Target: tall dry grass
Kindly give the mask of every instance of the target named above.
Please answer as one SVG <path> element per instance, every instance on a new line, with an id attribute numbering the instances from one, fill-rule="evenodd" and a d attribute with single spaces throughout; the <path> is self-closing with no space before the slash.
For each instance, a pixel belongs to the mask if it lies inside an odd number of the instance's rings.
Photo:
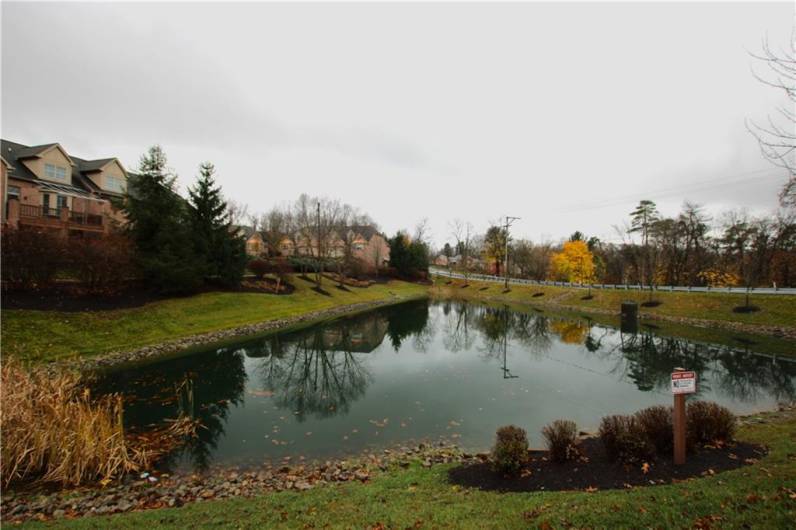
<path id="1" fill-rule="evenodd" d="M 3 486 L 19 482 L 48 482 L 71 486 L 117 477 L 127 472 L 146 468 L 170 445 L 151 441 L 139 447 L 125 436 L 122 418 L 122 401 L 120 396 L 108 396 L 93 400 L 87 388 L 82 388 L 79 376 L 69 373 L 51 374 L 41 369 L 26 369 L 17 363 L 4 359 L 2 365 L 2 409 L 0 413 L 0 426 L 2 430 L 1 469 Z M 186 426 L 178 423 L 174 424 L 167 434 L 175 434 Z"/>

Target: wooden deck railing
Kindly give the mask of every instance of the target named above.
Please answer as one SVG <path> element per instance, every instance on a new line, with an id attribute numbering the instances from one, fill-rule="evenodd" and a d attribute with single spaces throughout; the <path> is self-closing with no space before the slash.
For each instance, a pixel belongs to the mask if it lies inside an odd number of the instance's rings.
<path id="1" fill-rule="evenodd" d="M 69 225 L 76 225 L 94 228 L 101 228 L 104 224 L 102 215 L 96 214 L 91 214 L 86 212 L 70 211 L 64 208 L 50 207 L 46 207 L 38 205 L 19 204 L 19 215 L 21 219 L 26 219 L 30 220 L 37 219 L 48 220 L 48 223 L 62 219 L 61 214 L 62 210 L 67 212 L 66 219 Z"/>

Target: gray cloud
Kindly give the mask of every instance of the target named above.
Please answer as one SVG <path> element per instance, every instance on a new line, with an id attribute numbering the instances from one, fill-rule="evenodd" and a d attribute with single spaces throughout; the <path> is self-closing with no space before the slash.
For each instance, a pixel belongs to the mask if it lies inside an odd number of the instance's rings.
<path id="1" fill-rule="evenodd" d="M 305 192 L 335 195 L 368 211 L 390 232 L 427 216 L 438 240 L 445 238 L 449 219 L 467 217 L 483 229 L 488 221 L 508 213 L 524 218 L 515 225 L 518 235 L 561 237 L 575 230 L 608 234 L 636 199 L 659 190 L 662 208 L 675 210 L 685 197 L 717 207 L 745 206 L 758 210 L 775 207 L 779 181 L 763 160 L 742 122 L 763 117 L 782 100 L 751 77 L 749 55 L 767 32 L 772 41 L 788 38 L 794 9 L 790 4 L 514 4 L 408 5 L 215 4 L 26 4 L 2 3 L 2 134 L 9 139 L 34 143 L 59 141 L 80 157 L 119 156 L 131 166 L 150 143 L 162 143 L 185 184 L 203 159 L 215 161 L 227 194 L 259 211 Z"/>

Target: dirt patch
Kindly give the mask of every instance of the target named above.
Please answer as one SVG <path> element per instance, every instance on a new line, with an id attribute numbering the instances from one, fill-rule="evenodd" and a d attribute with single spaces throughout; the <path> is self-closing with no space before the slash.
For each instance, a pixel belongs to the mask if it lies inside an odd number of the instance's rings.
<path id="1" fill-rule="evenodd" d="M 650 300 L 652 301 L 647 301 L 640 304 L 643 307 L 657 307 L 663 304 L 662 303 L 661 301 L 654 300 Z"/>
<path id="2" fill-rule="evenodd" d="M 745 306 L 737 306 L 733 308 L 733 312 L 736 313 L 751 313 L 755 312 L 760 311 L 760 307 L 753 305 L 748 305 L 750 306 L 743 305 Z"/>
<path id="3" fill-rule="evenodd" d="M 325 273 L 323 277 L 338 283 L 341 283 L 346 286 L 361 288 L 366 288 L 376 283 L 370 279 L 363 279 L 354 277 L 346 276 L 342 276 L 342 282 L 339 274 L 335 273 Z"/>
<path id="4" fill-rule="evenodd" d="M 601 443 L 597 438 L 586 438 L 579 445 L 582 455 L 580 460 L 563 463 L 555 463 L 548 460 L 546 451 L 529 451 L 531 460 L 519 477 L 508 477 L 494 470 L 489 462 L 482 462 L 455 467 L 449 471 L 449 481 L 455 484 L 484 490 L 507 491 L 542 491 L 587 490 L 624 489 L 629 487 L 667 484 L 691 478 L 710 475 L 755 463 L 767 453 L 764 447 L 741 442 L 722 448 L 704 448 L 697 453 L 688 456 L 686 463 L 681 466 L 674 466 L 671 459 L 660 459 L 650 462 L 646 474 L 641 465 L 629 466 L 606 460 Z"/>
<path id="5" fill-rule="evenodd" d="M 541 292 L 536 292 L 532 294 L 532 297 L 540 297 L 544 296 L 545 293 Z"/>

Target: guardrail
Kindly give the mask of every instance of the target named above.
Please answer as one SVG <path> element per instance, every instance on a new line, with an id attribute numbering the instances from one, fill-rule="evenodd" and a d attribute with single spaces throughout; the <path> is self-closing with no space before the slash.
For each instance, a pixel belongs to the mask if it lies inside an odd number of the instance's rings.
<path id="1" fill-rule="evenodd" d="M 638 284 L 631 285 L 627 284 L 579 284 L 557 281 L 544 281 L 515 278 L 509 278 L 509 283 L 516 285 L 529 285 L 552 286 L 586 289 L 591 288 L 597 290 L 602 290 L 649 291 L 651 287 Z M 678 286 L 653 286 L 652 290 L 662 292 L 691 292 L 743 294 L 747 294 L 747 287 L 712 287 Z M 748 291 L 751 294 L 796 295 L 796 288 L 751 287 Z M 477 274 L 473 273 L 466 277 L 472 280 L 487 281 L 501 283 L 505 282 L 505 278 L 492 275 Z M 433 275 L 461 279 L 465 278 L 464 274 L 437 268 L 430 268 L 429 272 Z"/>

